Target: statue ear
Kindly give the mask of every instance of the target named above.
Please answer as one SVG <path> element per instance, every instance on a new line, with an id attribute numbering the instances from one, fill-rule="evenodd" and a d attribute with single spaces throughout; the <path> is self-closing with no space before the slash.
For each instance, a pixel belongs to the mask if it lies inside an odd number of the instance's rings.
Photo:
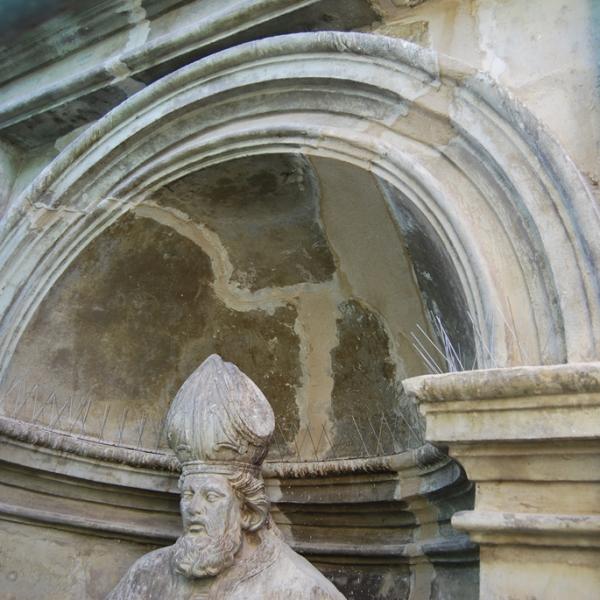
<path id="1" fill-rule="evenodd" d="M 256 531 L 258 529 L 263 525 L 264 521 L 264 516 L 259 512 L 245 504 L 241 511 L 241 520 L 242 528 L 250 532 Z"/>

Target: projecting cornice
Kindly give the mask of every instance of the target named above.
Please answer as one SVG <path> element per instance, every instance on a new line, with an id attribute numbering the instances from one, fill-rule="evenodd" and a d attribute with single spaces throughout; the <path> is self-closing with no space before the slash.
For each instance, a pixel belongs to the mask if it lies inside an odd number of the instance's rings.
<path id="1" fill-rule="evenodd" d="M 30 147 L 55 139 L 82 125 L 97 119 L 147 84 L 194 60 L 239 43 L 270 36 L 309 30 L 343 30 L 366 26 L 378 17 L 366 0 L 245 0 L 238 2 L 207 3 L 190 0 L 165 0 L 121 1 L 109 0 L 59 15 L 24 34 L 2 49 L 0 71 L 0 135 L 19 146 Z"/>
<path id="2" fill-rule="evenodd" d="M 597 567 L 600 557 L 600 515 L 598 509 L 600 476 L 600 362 L 468 371 L 408 379 L 402 382 L 406 391 L 420 406 L 425 415 L 428 441 L 449 447 L 449 454 L 459 461 L 477 490 L 474 510 L 457 512 L 452 519 L 453 526 L 469 533 L 471 539 L 481 545 L 481 598 L 506 598 L 547 597 L 548 590 L 554 587 L 553 578 L 567 589 L 577 589 L 578 598 L 593 598 L 597 593 L 599 580 Z"/>

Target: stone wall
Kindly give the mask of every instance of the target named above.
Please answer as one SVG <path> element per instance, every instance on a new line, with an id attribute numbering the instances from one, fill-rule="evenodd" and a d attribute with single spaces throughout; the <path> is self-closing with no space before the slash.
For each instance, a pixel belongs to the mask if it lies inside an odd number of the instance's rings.
<path id="1" fill-rule="evenodd" d="M 383 22 L 368 29 L 378 33 L 406 39 L 433 49 L 489 74 L 512 93 L 549 129 L 596 188 L 600 177 L 600 101 L 598 84 L 600 76 L 600 8 L 596 2 L 585 0 L 532 0 L 524 3 L 519 0 L 498 1 L 494 0 L 428 0 L 424 2 L 399 2 L 392 0 L 377 0 L 376 5 L 383 15 Z"/>
<path id="2" fill-rule="evenodd" d="M 8 36 L 0 66 L 0 456 L 1 592 L 9 598 L 101 598 L 136 557 L 178 535 L 176 470 L 164 440 L 163 418 L 176 389 L 212 351 L 237 364 L 263 388 L 276 413 L 278 429 L 264 471 L 277 523 L 290 543 L 320 567 L 351 599 L 475 599 L 478 588 L 477 548 L 449 523 L 455 511 L 472 508 L 474 490 L 457 464 L 425 442 L 424 421 L 400 384 L 406 378 L 436 370 L 590 361 L 598 357 L 600 316 L 597 188 L 600 177 L 599 18 L 597 3 L 584 0 L 375 0 L 270 0 L 227 3 L 157 0 L 62 5 L 57 15 L 35 10 L 7 22 L 24 33 Z M 366 32 L 373 36 L 313 33 L 326 30 Z"/>

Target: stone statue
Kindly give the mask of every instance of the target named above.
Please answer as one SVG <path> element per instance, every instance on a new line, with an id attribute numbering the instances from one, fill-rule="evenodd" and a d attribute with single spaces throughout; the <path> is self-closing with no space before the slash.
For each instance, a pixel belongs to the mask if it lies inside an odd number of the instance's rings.
<path id="1" fill-rule="evenodd" d="M 183 534 L 174 545 L 143 555 L 128 571 L 106 600 L 252 600 L 329 600 L 345 598 L 320 572 L 285 544 L 270 517 L 269 506 L 260 469 L 274 430 L 274 415 L 268 402 L 257 386 L 233 364 L 225 362 L 217 355 L 212 355 L 186 380 L 174 399 L 167 417 L 167 438 L 182 467 L 180 482 Z"/>

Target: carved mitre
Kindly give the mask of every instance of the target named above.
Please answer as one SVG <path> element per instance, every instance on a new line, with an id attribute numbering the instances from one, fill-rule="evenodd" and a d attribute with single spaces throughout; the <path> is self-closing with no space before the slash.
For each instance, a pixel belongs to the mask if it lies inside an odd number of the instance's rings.
<path id="1" fill-rule="evenodd" d="M 265 456 L 274 430 L 274 416 L 271 406 L 256 384 L 233 364 L 223 361 L 220 356 L 212 354 L 200 365 L 183 384 L 172 403 L 167 418 L 167 438 L 170 446 L 176 454 L 182 466 L 182 474 L 203 473 L 217 473 L 227 475 L 242 471 L 249 471 L 256 476 L 260 476 L 260 467 Z"/>

